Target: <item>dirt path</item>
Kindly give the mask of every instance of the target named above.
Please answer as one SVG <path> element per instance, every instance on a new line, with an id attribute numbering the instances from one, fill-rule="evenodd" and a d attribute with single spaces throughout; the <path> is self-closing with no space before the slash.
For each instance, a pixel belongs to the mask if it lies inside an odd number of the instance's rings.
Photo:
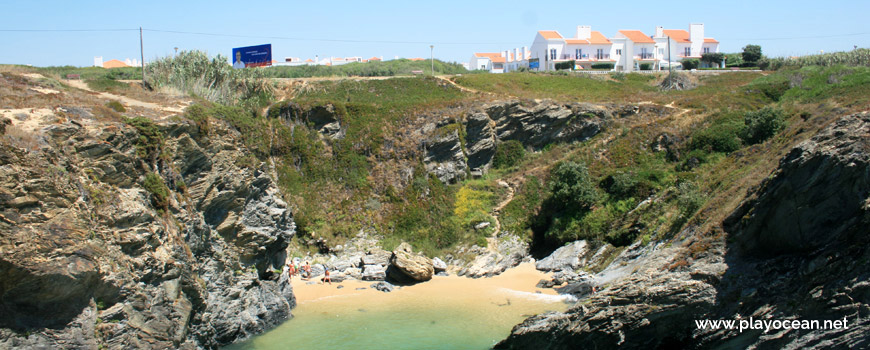
<path id="1" fill-rule="evenodd" d="M 499 203 L 497 205 L 492 211 L 492 215 L 494 219 L 494 230 L 491 236 L 487 238 L 488 245 L 488 249 L 493 252 L 497 252 L 497 246 L 498 244 L 497 237 L 501 230 L 501 226 L 499 217 L 501 210 L 513 200 L 515 194 L 515 190 L 511 184 L 503 180 L 500 179 L 496 181 L 498 185 L 507 189 L 508 193 L 507 197 Z"/>
<path id="2" fill-rule="evenodd" d="M 105 99 L 118 101 L 126 106 L 133 106 L 173 113 L 183 113 L 183 109 L 176 107 L 170 107 L 164 106 L 154 103 L 146 102 L 119 95 L 113 94 L 106 92 L 100 92 L 90 89 L 84 81 L 80 80 L 63 80 L 64 83 L 68 85 L 76 88 L 94 93 L 99 97 Z"/>

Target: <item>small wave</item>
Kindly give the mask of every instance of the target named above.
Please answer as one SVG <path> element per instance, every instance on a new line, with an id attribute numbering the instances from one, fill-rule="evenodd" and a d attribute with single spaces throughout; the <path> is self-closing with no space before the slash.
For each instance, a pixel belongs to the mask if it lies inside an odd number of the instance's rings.
<path id="1" fill-rule="evenodd" d="M 523 299 L 538 301 L 554 303 L 559 302 L 573 302 L 577 300 L 577 298 L 571 295 L 563 294 L 554 295 L 538 293 L 527 292 L 514 290 L 506 288 L 499 288 L 499 290 L 516 296 Z"/>
<path id="2" fill-rule="evenodd" d="M 320 297 L 313 299 L 298 302 L 299 305 L 326 300 L 329 299 L 340 298 L 358 295 L 360 293 L 353 293 L 351 294 L 329 295 Z"/>

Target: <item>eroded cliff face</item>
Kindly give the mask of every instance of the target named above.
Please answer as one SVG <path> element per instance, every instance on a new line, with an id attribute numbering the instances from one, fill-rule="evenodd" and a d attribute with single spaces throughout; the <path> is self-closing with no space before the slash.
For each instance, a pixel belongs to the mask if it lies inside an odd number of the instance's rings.
<path id="1" fill-rule="evenodd" d="M 75 115 L 58 111 L 51 123 L 30 125 L 28 131 L 39 146 L 27 149 L 8 143 L 0 143 L 0 347 L 93 348 L 214 348 L 261 332 L 289 318 L 295 302 L 290 284 L 279 274 L 287 245 L 295 230 L 292 214 L 270 176 L 257 165 L 239 166 L 247 154 L 235 131 L 220 122 L 212 122 L 207 131 L 188 121 L 165 119 L 154 124 L 164 139 L 156 162 L 143 157 L 144 134 L 126 123 L 98 121 L 84 109 Z M 146 190 L 146 175 L 155 172 L 166 187 L 165 207 L 155 201 L 154 189 Z M 12 126 L 25 128 L 23 121 L 11 121 Z"/>
<path id="2" fill-rule="evenodd" d="M 597 277 L 601 282 L 610 277 L 623 275 L 605 289 L 581 301 L 566 312 L 533 316 L 514 328 L 510 336 L 495 346 L 501 349 L 633 348 L 638 349 L 667 348 L 704 349 L 708 348 L 815 349 L 866 348 L 870 345 L 870 249 L 866 228 L 870 221 L 870 114 L 864 113 L 843 117 L 826 127 L 816 136 L 796 146 L 780 161 L 779 168 L 766 180 L 713 232 L 702 232 L 690 227 L 680 233 L 687 241 L 656 245 L 643 249 L 629 247 Z M 845 320 L 848 328 L 830 329 L 758 329 L 731 330 L 697 327 L 695 320 L 750 320 Z M 702 241 L 709 245 L 686 260 L 677 262 L 677 257 L 686 256 L 679 247 L 683 242 Z"/>
<path id="3" fill-rule="evenodd" d="M 539 150 L 552 143 L 582 142 L 600 133 L 614 118 L 637 114 L 640 109 L 635 105 L 598 105 L 583 103 L 574 103 L 562 104 L 547 100 L 539 102 L 524 102 L 516 100 L 494 102 L 469 108 L 463 120 L 447 120 L 437 123 L 432 123 L 422 128 L 422 134 L 429 135 L 421 142 L 425 151 L 424 162 L 427 171 L 446 183 L 454 183 L 465 179 L 470 172 L 483 173 L 490 168 L 499 143 L 511 140 L 519 141 L 525 148 Z"/>

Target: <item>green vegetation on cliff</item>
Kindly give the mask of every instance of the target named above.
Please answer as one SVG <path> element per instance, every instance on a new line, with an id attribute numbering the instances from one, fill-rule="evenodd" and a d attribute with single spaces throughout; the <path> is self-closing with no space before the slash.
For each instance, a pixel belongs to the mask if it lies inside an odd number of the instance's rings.
<path id="1" fill-rule="evenodd" d="M 800 134 L 801 116 L 810 111 L 866 108 L 869 100 L 856 92 L 868 86 L 866 67 L 809 67 L 793 70 L 783 70 L 766 76 L 755 73 L 729 73 L 698 77 L 699 87 L 684 91 L 660 91 L 656 86 L 660 76 L 632 74 L 602 78 L 523 73 L 499 75 L 476 75 L 453 78 L 460 86 L 505 97 L 542 98 L 612 103 L 641 102 L 639 115 L 614 119 L 605 132 L 586 143 L 548 145 L 542 151 L 523 155 L 523 148 L 505 141 L 496 147 L 494 168 L 485 177 L 447 185 L 426 172 L 420 159 L 420 139 L 413 136 L 430 120 L 451 120 L 436 130 L 443 133 L 461 126 L 470 105 L 483 103 L 491 99 L 488 95 L 465 92 L 441 80 L 423 77 L 357 81 L 351 80 L 311 82 L 263 114 L 261 110 L 204 104 L 208 117 L 203 120 L 201 110 L 187 112 L 199 123 L 210 118 L 227 121 L 238 129 L 258 161 L 275 161 L 280 184 L 289 194 L 302 242 L 319 237 L 335 245 L 363 230 L 385 235 L 384 245 L 389 248 L 404 240 L 432 256 L 459 244 L 484 243 L 492 228 L 474 229 L 478 224 L 495 220 L 491 210 L 508 195 L 496 181 L 510 178 L 514 197 L 500 212 L 501 231 L 553 245 L 576 239 L 588 239 L 623 246 L 642 238 L 645 242 L 670 238 L 686 225 L 697 224 L 693 218 L 724 199 L 716 195 L 762 173 L 766 163 L 741 168 L 735 162 L 741 154 Z M 557 164 L 585 164 L 586 173 L 571 177 L 553 167 Z M 826 97 L 843 103 L 837 106 L 819 104 Z M 581 196 L 563 194 L 569 189 L 582 187 Z M 466 136 L 460 132 L 464 151 Z M 321 129 L 334 123 L 336 129 Z"/>

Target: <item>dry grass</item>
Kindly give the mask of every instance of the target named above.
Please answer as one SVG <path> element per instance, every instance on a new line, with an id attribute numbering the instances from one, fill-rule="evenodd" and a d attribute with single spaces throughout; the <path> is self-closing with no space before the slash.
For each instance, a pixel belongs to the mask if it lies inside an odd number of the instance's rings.
<path id="1" fill-rule="evenodd" d="M 40 136 L 33 132 L 21 128 L 16 125 L 7 125 L 5 134 L 2 137 L 3 142 L 11 146 L 29 151 L 37 151 L 44 142 Z"/>

